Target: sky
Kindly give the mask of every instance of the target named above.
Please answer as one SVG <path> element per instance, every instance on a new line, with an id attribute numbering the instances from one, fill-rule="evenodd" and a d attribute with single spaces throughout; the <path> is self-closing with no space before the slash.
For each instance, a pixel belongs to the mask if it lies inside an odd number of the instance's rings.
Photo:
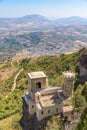
<path id="1" fill-rule="evenodd" d="M 48 18 L 61 18 L 73 16 L 78 16 L 82 17 L 87 18 L 87 0 L 0 0 L 0 17 L 21 17 L 27 15 L 35 14 L 39 14 L 44 16 Z"/>

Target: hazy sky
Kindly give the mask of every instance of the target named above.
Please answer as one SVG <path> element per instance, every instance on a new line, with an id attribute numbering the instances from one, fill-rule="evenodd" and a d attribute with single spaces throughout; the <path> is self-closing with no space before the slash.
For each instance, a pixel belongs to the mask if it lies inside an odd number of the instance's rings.
<path id="1" fill-rule="evenodd" d="M 87 18 L 87 0 L 0 0 L 0 17 L 20 17 L 25 15 L 36 14 L 40 14 L 49 18 L 57 17 L 57 18 L 73 16 L 78 16 Z"/>

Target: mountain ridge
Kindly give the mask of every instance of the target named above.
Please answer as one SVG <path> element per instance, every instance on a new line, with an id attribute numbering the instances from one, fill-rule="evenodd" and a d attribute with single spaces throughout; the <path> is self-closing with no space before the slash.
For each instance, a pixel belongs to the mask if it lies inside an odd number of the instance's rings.
<path id="1" fill-rule="evenodd" d="M 26 22 L 31 22 L 32 21 L 33 22 L 41 20 L 42 22 L 53 23 L 53 22 L 56 23 L 56 22 L 61 23 L 59 22 L 65 23 L 63 22 L 67 23 L 66 22 L 69 24 L 73 23 L 74 22 L 80 22 L 78 23 L 82 22 L 80 23 L 84 22 L 82 23 L 87 22 L 87 18 L 80 17 L 78 16 L 74 16 L 62 18 L 56 18 L 55 20 L 51 20 L 41 15 L 35 14 L 31 14 L 33 15 L 27 15 L 20 17 L 13 18 L 9 17 L 11 18 L 7 18 L 3 17 L 5 18 L 0 17 L 0 24 L 3 20 L 3 22 L 8 22 L 6 21 L 11 22 L 18 22 L 18 20 L 25 20 L 25 21 L 23 21 L 24 23 L 26 20 L 28 21 Z M 20 21 L 21 23 L 22 21 Z M 33 21 L 34 20 L 36 21 Z"/>
<path id="2" fill-rule="evenodd" d="M 56 20 L 56 22 L 60 23 L 64 24 L 62 23 L 69 24 L 87 24 L 87 18 L 83 18 L 78 16 L 70 16 L 72 17 L 61 18 Z"/>
<path id="3" fill-rule="evenodd" d="M 87 22 L 84 22 L 81 24 L 77 22 L 72 22 L 72 21 L 67 23 L 67 19 L 66 22 L 61 22 L 61 19 L 60 22 L 52 21 L 48 19 L 43 16 L 34 14 L 35 15 L 28 15 L 18 18 L 6 18 L 8 19 L 2 18 L 0 20 L 0 60 L 2 60 L 9 57 L 14 55 L 18 53 L 20 53 L 23 55 L 31 56 L 50 55 L 55 55 L 63 53 L 71 53 L 77 51 L 82 48 L 87 47 L 87 26 L 85 26 L 87 23 Z M 72 17 L 69 19 L 75 19 L 74 21 L 80 19 L 82 19 L 78 17 Z"/>

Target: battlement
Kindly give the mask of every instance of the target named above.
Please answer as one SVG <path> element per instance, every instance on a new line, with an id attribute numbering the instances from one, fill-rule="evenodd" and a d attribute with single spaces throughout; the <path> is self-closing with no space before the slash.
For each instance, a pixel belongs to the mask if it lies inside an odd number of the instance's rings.
<path id="1" fill-rule="evenodd" d="M 73 96 L 74 83 L 75 79 L 75 73 L 71 71 L 64 71 L 62 75 L 62 89 L 65 94 L 70 97 Z"/>
<path id="2" fill-rule="evenodd" d="M 75 73 L 71 71 L 64 71 L 62 77 L 63 75 L 63 78 L 67 80 L 67 79 L 70 80 L 68 79 L 73 80 L 75 79 Z"/>

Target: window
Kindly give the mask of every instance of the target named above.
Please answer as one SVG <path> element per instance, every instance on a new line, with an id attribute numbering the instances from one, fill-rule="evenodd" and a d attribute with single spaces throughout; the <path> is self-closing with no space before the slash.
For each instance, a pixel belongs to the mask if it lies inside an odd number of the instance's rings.
<path id="1" fill-rule="evenodd" d="M 34 105 L 32 105 L 32 108 L 34 108 Z"/>
<path id="2" fill-rule="evenodd" d="M 58 112 L 58 108 L 56 108 L 56 112 Z"/>
<path id="3" fill-rule="evenodd" d="M 50 110 L 48 110 L 48 113 L 50 113 Z"/>
<path id="4" fill-rule="evenodd" d="M 37 82 L 36 86 L 37 90 L 39 88 L 41 88 L 41 82 Z"/>
<path id="5" fill-rule="evenodd" d="M 44 112 L 45 111 L 41 111 L 42 116 Z"/>

